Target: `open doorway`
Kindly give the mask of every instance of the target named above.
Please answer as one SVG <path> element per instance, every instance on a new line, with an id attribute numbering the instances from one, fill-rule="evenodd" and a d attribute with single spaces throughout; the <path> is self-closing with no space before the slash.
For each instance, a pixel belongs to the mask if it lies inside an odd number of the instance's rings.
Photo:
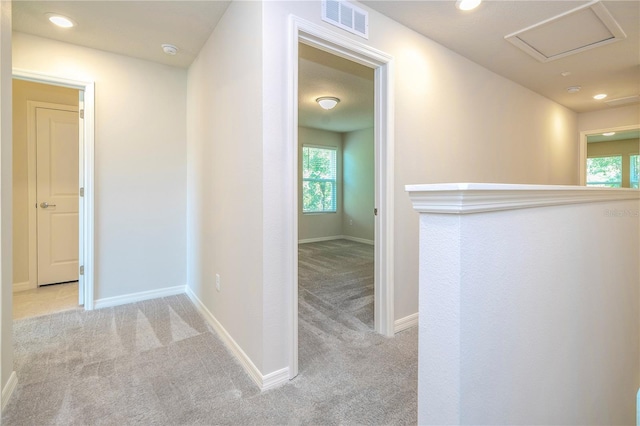
<path id="1" fill-rule="evenodd" d="M 13 79 L 13 228 L 14 290 L 14 319 L 36 316 L 74 308 L 80 304 L 79 295 L 78 233 L 79 227 L 79 142 L 80 128 L 79 109 L 80 93 L 78 89 Z"/>
<path id="2" fill-rule="evenodd" d="M 26 311 L 41 310 L 27 315 L 50 313 L 57 310 L 83 305 L 85 309 L 93 309 L 93 148 L 94 84 L 14 69 L 14 110 L 20 110 L 14 116 L 13 184 L 14 192 L 14 291 L 14 304 L 22 302 Z M 21 294 L 20 290 L 37 293 L 33 295 Z"/>
<path id="3" fill-rule="evenodd" d="M 313 326 L 316 330 L 338 336 L 358 331 L 374 331 L 374 248 L 375 244 L 374 219 L 375 198 L 374 147 L 374 70 L 367 67 L 313 47 L 300 43 L 298 71 L 298 153 L 299 157 L 298 202 L 298 279 L 299 313 L 304 324 Z M 333 97 L 337 103 L 333 108 L 324 109 L 317 101 L 321 97 Z"/>
<path id="4" fill-rule="evenodd" d="M 304 150 L 304 141 L 299 141 L 298 124 L 300 119 L 298 106 L 299 100 L 299 50 L 309 47 L 368 68 L 373 71 L 373 128 L 367 131 L 373 134 L 373 186 L 374 198 L 372 215 L 373 223 L 373 326 L 378 336 L 394 336 L 393 295 L 393 245 L 389 242 L 393 241 L 393 141 L 391 93 L 391 72 L 392 58 L 383 53 L 328 30 L 292 16 L 291 51 L 291 74 L 289 79 L 293 96 L 290 99 L 289 109 L 292 120 L 290 139 L 293 155 L 293 219 L 292 228 L 293 280 L 291 306 L 291 355 L 289 369 L 290 379 L 298 375 L 298 301 L 299 268 L 300 269 L 298 246 L 303 227 L 299 227 L 299 210 L 304 209 L 301 191 L 299 187 L 303 185 L 300 150 Z M 351 218 L 343 213 L 341 220 L 344 230 L 344 221 L 349 226 Z M 355 242 L 366 246 L 366 242 L 357 241 L 358 237 L 354 237 Z M 336 195 L 336 199 L 341 200 L 340 196 Z M 345 239 L 341 241 L 354 242 Z"/>
<path id="5" fill-rule="evenodd" d="M 581 184 L 588 186 L 630 188 L 639 188 L 640 172 L 640 125 L 629 126 L 581 132 Z"/>

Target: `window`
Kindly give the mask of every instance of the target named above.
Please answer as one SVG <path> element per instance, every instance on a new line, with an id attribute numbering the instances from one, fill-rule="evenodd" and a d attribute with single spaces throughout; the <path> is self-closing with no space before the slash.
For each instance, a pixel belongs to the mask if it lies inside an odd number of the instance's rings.
<path id="1" fill-rule="evenodd" d="M 608 156 L 606 157 L 599 157 L 587 158 L 587 186 L 610 187 L 622 187 L 622 156 Z"/>
<path id="2" fill-rule="evenodd" d="M 640 155 L 630 155 L 630 188 L 639 188 L 640 163 Z"/>
<path id="3" fill-rule="evenodd" d="M 323 147 L 303 146 L 302 185 L 303 213 L 317 213 L 336 212 L 336 203 L 337 193 L 336 188 L 337 166 L 337 149 L 329 147 Z"/>

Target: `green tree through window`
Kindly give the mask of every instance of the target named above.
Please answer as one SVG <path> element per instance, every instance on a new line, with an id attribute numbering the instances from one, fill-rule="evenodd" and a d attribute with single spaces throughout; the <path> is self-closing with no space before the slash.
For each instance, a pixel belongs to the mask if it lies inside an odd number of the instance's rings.
<path id="1" fill-rule="evenodd" d="M 307 146 L 303 146 L 303 173 L 302 186 L 303 212 L 310 213 L 336 212 L 336 198 L 337 156 L 336 149 L 328 147 L 326 148 Z"/>
<path id="2" fill-rule="evenodd" d="M 610 156 L 608 157 L 595 157 L 587 159 L 587 186 L 612 187 L 622 187 L 622 156 Z"/>

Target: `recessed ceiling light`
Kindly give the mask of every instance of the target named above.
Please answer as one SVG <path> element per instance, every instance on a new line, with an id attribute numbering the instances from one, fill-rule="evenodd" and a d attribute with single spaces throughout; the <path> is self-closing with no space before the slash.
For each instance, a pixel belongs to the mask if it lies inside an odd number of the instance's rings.
<path id="1" fill-rule="evenodd" d="M 70 28 L 75 26 L 76 24 L 74 21 L 67 17 L 59 14 L 49 13 L 46 14 L 46 15 L 49 21 L 55 25 L 62 28 Z"/>
<path id="2" fill-rule="evenodd" d="M 607 94 L 598 94 L 592 97 L 595 98 L 593 99 L 599 100 L 603 99 L 607 97 Z"/>
<path id="3" fill-rule="evenodd" d="M 467 11 L 472 10 L 479 6 L 482 0 L 457 0 L 455 6 L 460 10 Z"/>
<path id="4" fill-rule="evenodd" d="M 616 132 L 606 132 L 601 135 L 605 136 L 612 136 L 616 134 Z"/>
<path id="5" fill-rule="evenodd" d="M 580 91 L 581 90 L 581 86 L 571 86 L 567 88 L 567 92 L 570 93 L 576 93 Z"/>

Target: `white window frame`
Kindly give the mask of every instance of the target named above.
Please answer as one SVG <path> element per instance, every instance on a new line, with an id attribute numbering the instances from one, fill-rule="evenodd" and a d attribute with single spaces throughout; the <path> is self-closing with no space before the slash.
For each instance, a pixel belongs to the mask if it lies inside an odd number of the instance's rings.
<path id="1" fill-rule="evenodd" d="M 302 149 L 302 187 L 301 185 L 302 193 L 302 208 L 303 214 L 332 214 L 337 212 L 338 208 L 338 177 L 339 173 L 338 166 L 338 149 L 334 146 L 328 146 L 307 144 L 303 144 Z M 305 178 L 304 175 L 305 168 L 304 161 L 304 155 L 305 149 L 316 149 L 320 150 L 333 151 L 335 158 L 335 166 L 334 179 L 327 179 Z M 304 203 L 304 182 L 333 182 L 333 209 L 315 210 L 305 210 Z"/>

